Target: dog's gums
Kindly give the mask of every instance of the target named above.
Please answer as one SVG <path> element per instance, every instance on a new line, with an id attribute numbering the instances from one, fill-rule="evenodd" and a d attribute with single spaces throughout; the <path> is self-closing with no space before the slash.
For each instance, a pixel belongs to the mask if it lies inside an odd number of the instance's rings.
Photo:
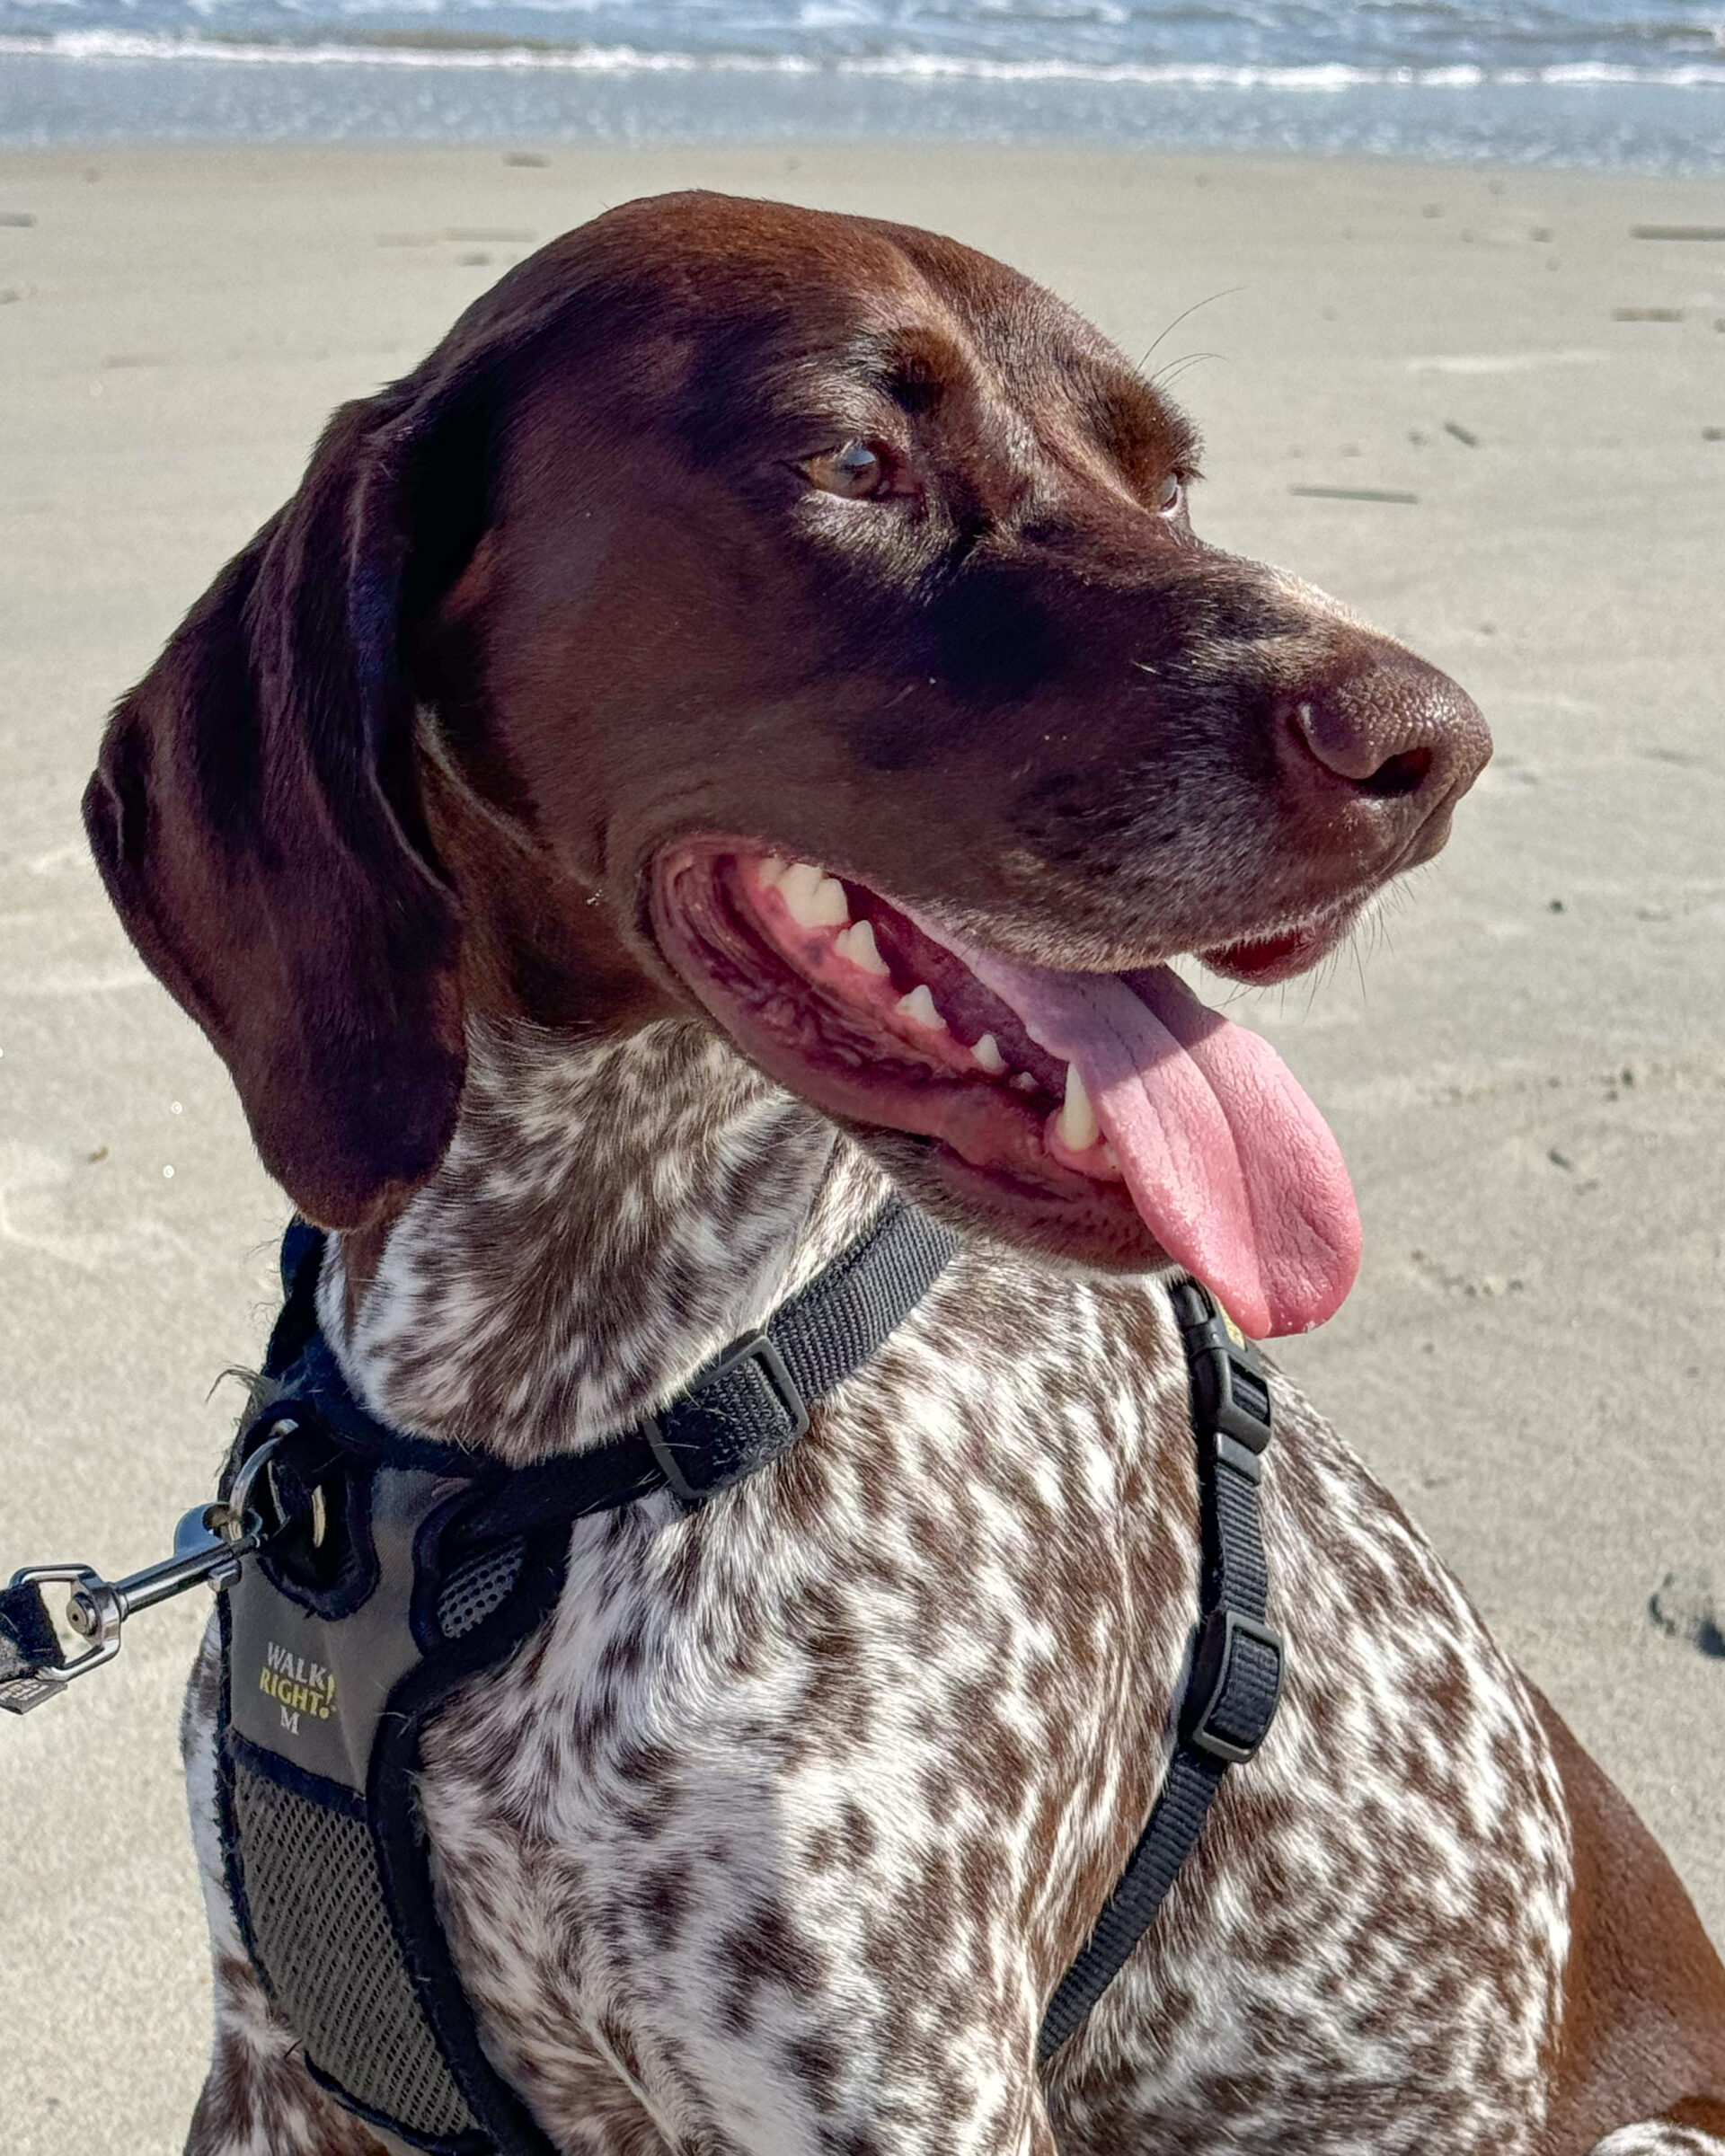
<path id="1" fill-rule="evenodd" d="M 905 1133 L 926 1142 L 929 1163 L 945 1185 L 1006 1225 L 1056 1239 L 1070 1257 L 1111 1265 L 1179 1262 L 1204 1277 L 1248 1330 L 1261 1337 L 1312 1328 L 1332 1312 L 1350 1287 L 1358 1259 L 1358 1224 L 1341 1158 L 1322 1119 L 1267 1044 L 1208 1011 L 1165 966 L 1117 975 L 1061 973 L 968 945 L 923 914 L 892 903 L 862 883 L 741 842 L 712 838 L 676 846 L 659 862 L 650 901 L 660 947 L 703 1004 L 759 1065 L 818 1108 L 859 1129 Z M 1243 976 L 1285 977 L 1334 942 L 1334 921 L 1213 955 Z"/>

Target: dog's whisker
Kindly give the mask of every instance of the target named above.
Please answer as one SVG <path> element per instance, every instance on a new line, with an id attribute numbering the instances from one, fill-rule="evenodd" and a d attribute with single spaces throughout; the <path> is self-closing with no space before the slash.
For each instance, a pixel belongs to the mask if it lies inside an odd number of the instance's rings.
<path id="1" fill-rule="evenodd" d="M 1189 354 L 1171 362 L 1153 378 L 1153 385 L 1161 391 L 1170 388 L 1187 373 L 1205 361 L 1224 359 L 1226 356 L 1214 351 L 1200 351 Z"/>
<path id="2" fill-rule="evenodd" d="M 1172 318 L 1146 349 L 1136 364 L 1134 371 L 1141 375 L 1146 362 L 1167 336 L 1182 323 L 1202 309 L 1244 290 L 1244 286 L 1224 288 L 1195 302 Z"/>

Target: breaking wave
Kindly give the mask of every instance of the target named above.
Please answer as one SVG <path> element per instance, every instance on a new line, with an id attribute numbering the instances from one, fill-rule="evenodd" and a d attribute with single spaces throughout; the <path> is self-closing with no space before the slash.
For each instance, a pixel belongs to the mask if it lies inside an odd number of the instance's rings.
<path id="1" fill-rule="evenodd" d="M 171 31 L 136 31 L 106 27 L 37 32 L 0 31 L 0 55 L 33 55 L 64 59 L 172 60 L 307 66 L 358 65 L 414 68 L 539 69 L 598 76 L 719 75 L 796 75 L 988 83 L 1050 84 L 1325 93 L 1383 86 L 1468 89 L 1482 86 L 1635 86 L 1686 89 L 1725 89 L 1725 60 L 1645 66 L 1603 61 L 1559 62 L 1537 67 L 1489 66 L 1476 63 L 1383 67 L 1337 62 L 1286 65 L 995 58 L 951 53 L 843 54 L 703 52 L 509 40 L 475 34 L 396 31 L 382 40 L 328 37 L 254 39 Z"/>

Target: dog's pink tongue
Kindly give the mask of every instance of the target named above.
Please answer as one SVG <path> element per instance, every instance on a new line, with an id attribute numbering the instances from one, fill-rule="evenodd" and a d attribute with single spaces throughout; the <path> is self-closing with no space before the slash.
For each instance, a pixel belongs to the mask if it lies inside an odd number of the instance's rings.
<path id="1" fill-rule="evenodd" d="M 1078 1071 L 1141 1215 L 1165 1251 L 1211 1288 L 1244 1331 L 1260 1338 L 1307 1330 L 1326 1320 L 1344 1300 L 1358 1268 L 1360 1228 L 1351 1186 L 1336 1142 L 1314 1107 L 1269 1044 L 1209 1009 L 1166 967 L 1124 976 L 1075 974 L 1022 965 L 970 949 L 962 955 L 979 978 L 1015 1012 L 1034 1040 Z"/>

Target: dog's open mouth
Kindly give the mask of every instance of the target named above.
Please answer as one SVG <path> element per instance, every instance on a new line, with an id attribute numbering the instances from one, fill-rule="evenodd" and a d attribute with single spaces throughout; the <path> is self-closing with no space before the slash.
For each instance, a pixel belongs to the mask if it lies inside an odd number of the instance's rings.
<path id="1" fill-rule="evenodd" d="M 1358 1269 L 1360 1228 L 1344 1163 L 1322 1119 L 1269 1044 L 1208 1009 L 1166 966 L 1115 975 L 1058 971 L 974 947 L 857 882 L 736 841 L 702 840 L 672 847 L 656 864 L 650 906 L 659 946 L 694 994 L 754 1061 L 814 1105 L 845 1122 L 922 1139 L 941 1180 L 1012 1233 L 1103 1264 L 1147 1266 L 1172 1259 L 1207 1283 L 1247 1331 L 1260 1338 L 1311 1329 L 1339 1307 Z M 1243 979 L 1286 978 L 1334 941 L 1335 924 L 1207 954 Z"/>

